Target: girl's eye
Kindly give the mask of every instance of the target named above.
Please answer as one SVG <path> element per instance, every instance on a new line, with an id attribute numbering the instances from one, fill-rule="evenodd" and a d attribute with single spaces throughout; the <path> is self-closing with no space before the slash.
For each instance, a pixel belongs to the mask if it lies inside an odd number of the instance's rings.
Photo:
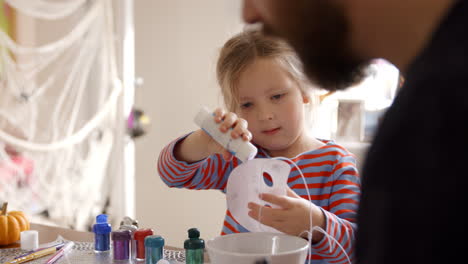
<path id="1" fill-rule="evenodd" d="M 252 105 L 252 103 L 248 102 L 246 103 L 241 104 L 241 108 L 245 109 L 251 107 Z"/>
<path id="2" fill-rule="evenodd" d="M 274 95 L 271 97 L 273 100 L 277 100 L 282 98 L 285 94 L 276 94 L 278 95 Z"/>

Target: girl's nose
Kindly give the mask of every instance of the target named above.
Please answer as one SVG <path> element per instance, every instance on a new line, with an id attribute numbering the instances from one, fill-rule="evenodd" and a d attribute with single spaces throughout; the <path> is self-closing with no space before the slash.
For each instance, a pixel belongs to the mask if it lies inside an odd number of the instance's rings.
<path id="1" fill-rule="evenodd" d="M 275 115 L 273 111 L 267 107 L 259 107 L 258 115 L 258 119 L 261 121 L 272 120 L 274 119 Z"/>

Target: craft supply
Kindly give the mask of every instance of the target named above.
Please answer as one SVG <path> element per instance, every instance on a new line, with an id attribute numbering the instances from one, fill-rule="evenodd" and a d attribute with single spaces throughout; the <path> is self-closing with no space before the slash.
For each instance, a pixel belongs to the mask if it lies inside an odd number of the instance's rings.
<path id="1" fill-rule="evenodd" d="M 130 218 L 132 217 L 125 216 L 120 223 L 120 228 L 122 228 L 124 226 L 131 226 L 135 227 L 136 230 L 138 227 L 138 221 L 135 219 Z"/>
<path id="2" fill-rule="evenodd" d="M 136 257 L 136 246 L 134 238 L 134 234 L 135 232 L 138 228 L 138 221 L 127 216 L 126 215 L 120 223 L 119 231 L 120 230 L 129 230 L 131 233 L 130 252 L 130 258 L 135 259 Z"/>
<path id="3" fill-rule="evenodd" d="M 57 251 L 57 253 L 48 260 L 47 260 L 46 264 L 52 264 L 54 263 L 64 255 L 66 254 L 73 249 L 74 243 L 75 242 L 69 241 L 71 242 L 67 242 L 61 249 Z"/>
<path id="4" fill-rule="evenodd" d="M 114 261 L 113 259 L 112 252 L 109 251 L 104 253 L 94 254 L 94 241 L 90 242 L 86 242 L 74 241 L 75 244 L 71 252 L 60 259 L 54 264 L 118 264 L 145 264 L 145 261 Z M 185 264 L 185 251 L 182 249 L 169 249 L 163 248 L 164 254 L 163 252 L 164 259 L 169 261 L 172 264 Z M 0 264 L 13 260 L 15 257 L 25 253 L 19 247 L 15 248 L 0 248 Z M 44 258 L 24 263 L 25 264 L 44 264 L 48 257 L 44 257 Z M 45 248 L 61 242 L 67 242 L 64 238 L 59 236 L 59 237 L 48 245 L 44 245 Z"/>
<path id="5" fill-rule="evenodd" d="M 44 256 L 52 254 L 58 251 L 57 250 L 55 247 L 54 247 L 50 247 L 52 248 L 49 248 L 35 252 L 32 253 L 23 257 L 21 257 L 5 263 L 3 264 L 17 264 L 22 263 L 36 259 L 40 258 Z"/>
<path id="6" fill-rule="evenodd" d="M 20 237 L 21 249 L 24 250 L 28 251 L 35 250 L 38 248 L 38 235 L 39 237 L 38 231 L 34 230 L 26 230 L 28 231 L 23 231 L 20 233 Z"/>
<path id="7" fill-rule="evenodd" d="M 56 250 L 60 250 L 64 245 L 64 243 L 58 243 L 58 244 L 46 247 L 44 247 L 31 251 L 29 251 L 16 257 L 15 258 L 15 259 L 23 257 L 35 252 L 37 252 L 48 248 L 55 247 L 56 247 Z"/>
<path id="8" fill-rule="evenodd" d="M 215 122 L 214 117 L 214 113 L 209 111 L 209 110 L 203 106 L 194 118 L 194 122 L 216 141 L 229 151 L 233 155 L 235 156 L 243 162 L 253 159 L 256 155 L 258 150 L 251 142 L 245 141 L 241 138 L 233 139 L 230 132 L 222 133 L 219 129 L 220 124 Z"/>
<path id="9" fill-rule="evenodd" d="M 154 231 L 151 229 L 138 229 L 134 234 L 134 238 L 136 249 L 136 260 L 141 261 L 145 259 L 145 239 L 146 237 L 154 234 Z"/>
<path id="10" fill-rule="evenodd" d="M 145 246 L 146 260 L 146 264 L 156 264 L 161 258 L 162 260 L 164 256 L 163 253 L 164 242 L 165 244 L 164 238 L 158 235 L 150 235 L 145 238 Z"/>
<path id="11" fill-rule="evenodd" d="M 110 234 L 112 230 L 111 226 L 108 222 L 107 215 L 103 214 L 101 214 L 96 217 L 96 225 L 95 223 L 93 227 L 93 231 L 95 234 L 95 252 L 99 253 L 100 252 L 105 252 L 110 250 Z"/>
<path id="12" fill-rule="evenodd" d="M 292 167 L 286 161 L 271 159 L 257 158 L 246 163 L 241 164 L 234 169 L 229 176 L 226 188 L 226 196 L 227 206 L 234 219 L 243 227 L 252 232 L 269 232 L 282 233 L 274 228 L 263 224 L 248 215 L 249 209 L 248 204 L 251 202 L 258 204 L 264 205 L 266 202 L 260 199 L 260 193 L 270 193 L 280 196 L 284 196 L 288 187 L 288 178 Z M 269 175 L 270 185 L 264 180 L 269 178 L 264 175 Z M 279 208 L 273 204 L 268 205 L 274 208 Z"/>
<path id="13" fill-rule="evenodd" d="M 185 240 L 184 244 L 184 248 L 186 253 L 186 264 L 203 264 L 204 262 L 204 252 L 205 244 L 204 240 L 200 238 L 200 233 L 198 229 L 196 228 L 192 228 L 188 230 L 188 233 L 189 239 Z"/>
<path id="14" fill-rule="evenodd" d="M 132 239 L 131 236 L 131 231 L 127 230 L 118 230 L 112 232 L 113 248 L 113 255 L 115 260 L 128 260 L 130 257 L 130 243 Z"/>

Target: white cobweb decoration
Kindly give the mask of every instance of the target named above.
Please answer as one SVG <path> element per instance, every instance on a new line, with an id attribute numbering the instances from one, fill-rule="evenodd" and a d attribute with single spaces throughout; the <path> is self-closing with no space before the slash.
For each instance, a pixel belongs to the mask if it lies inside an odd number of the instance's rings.
<path id="1" fill-rule="evenodd" d="M 117 73 L 113 14 L 110 0 L 57 0 L 53 1 L 37 0 L 4 0 L 21 15 L 30 17 L 36 21 L 35 34 L 39 39 L 46 31 L 48 36 L 53 35 L 50 25 L 60 25 L 53 39 L 47 39 L 36 45 L 19 44 L 0 29 L 0 203 L 7 200 L 10 208 L 24 211 L 32 215 L 47 212 L 48 217 L 55 223 L 82 229 L 104 209 L 109 190 L 106 184 L 110 159 L 117 129 L 123 128 L 117 121 L 117 103 L 122 91 L 121 84 Z"/>

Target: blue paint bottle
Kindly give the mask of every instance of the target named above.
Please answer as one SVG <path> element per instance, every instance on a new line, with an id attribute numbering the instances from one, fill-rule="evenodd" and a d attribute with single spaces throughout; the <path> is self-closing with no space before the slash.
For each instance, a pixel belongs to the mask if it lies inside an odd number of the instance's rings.
<path id="1" fill-rule="evenodd" d="M 93 231 L 95 234 L 95 251 L 96 253 L 105 252 L 110 250 L 110 234 L 112 230 L 111 226 L 108 222 L 108 218 L 106 214 L 101 214 L 96 217 L 96 225 L 95 223 L 93 227 Z"/>

